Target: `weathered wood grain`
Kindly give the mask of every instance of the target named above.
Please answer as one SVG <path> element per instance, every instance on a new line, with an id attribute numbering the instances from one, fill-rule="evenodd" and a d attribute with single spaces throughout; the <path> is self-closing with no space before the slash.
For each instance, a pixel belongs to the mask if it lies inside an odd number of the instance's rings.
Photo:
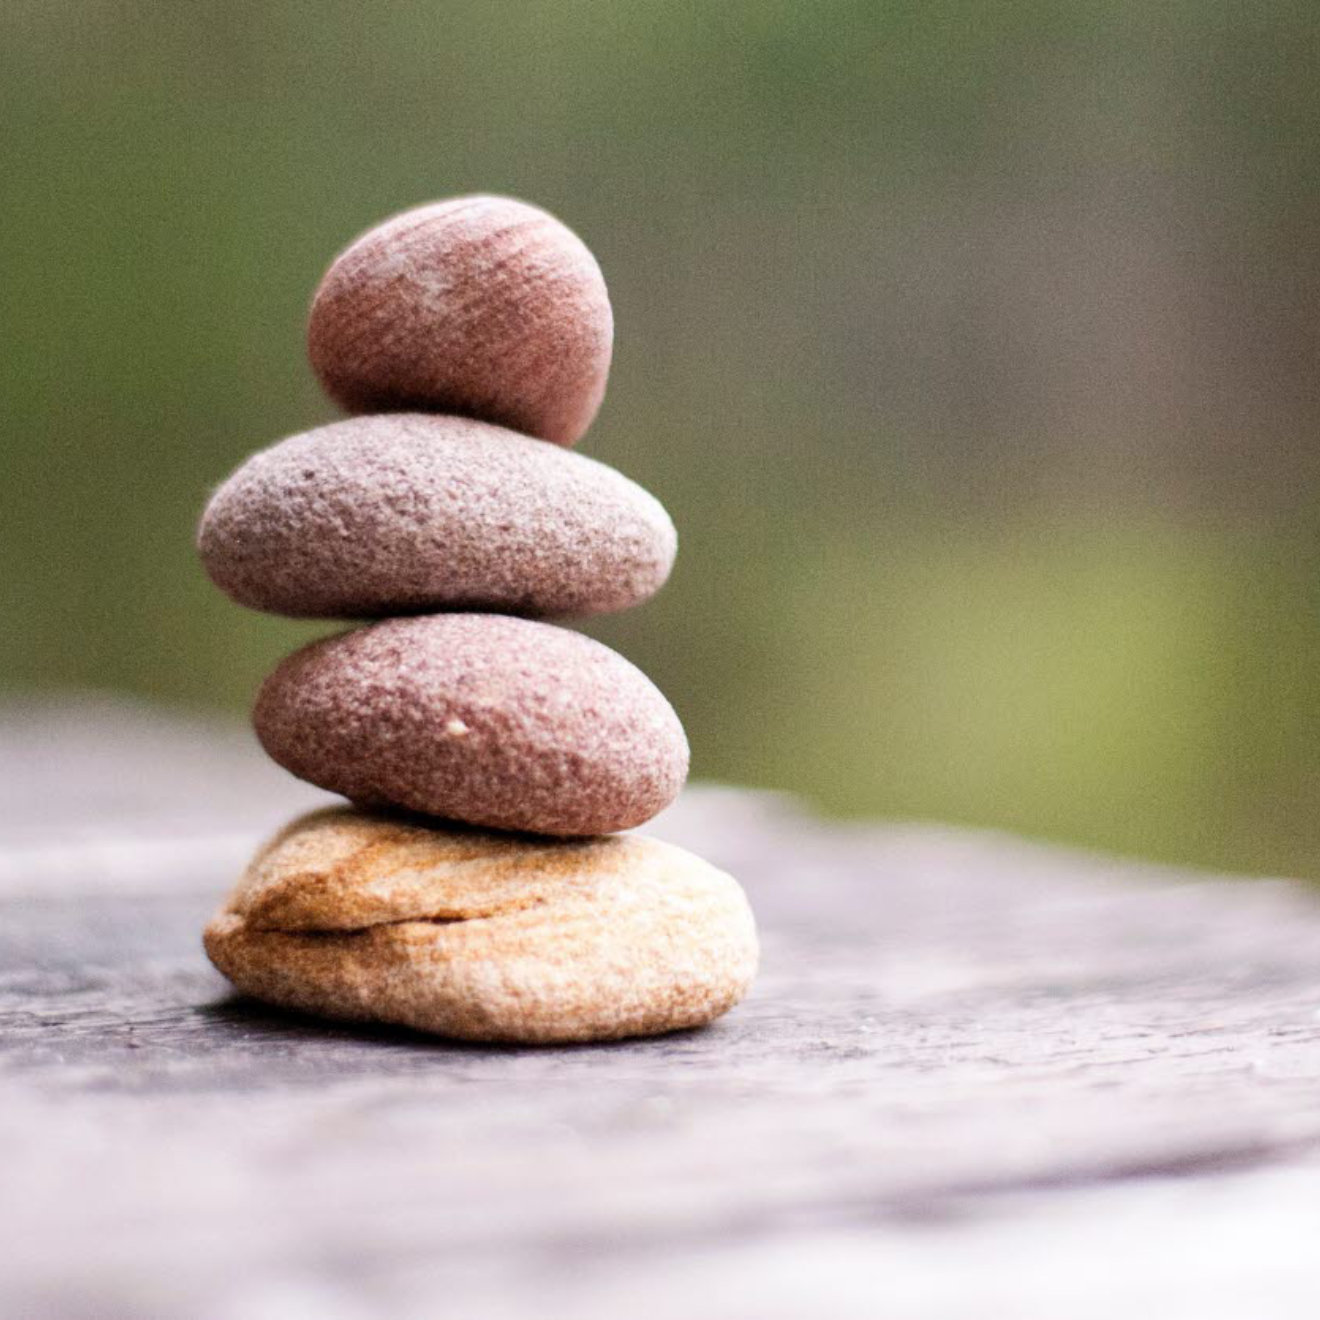
<path id="1" fill-rule="evenodd" d="M 1098 859 L 1001 837 L 929 827 L 844 827 L 815 821 L 781 799 L 709 788 L 691 791 L 656 829 L 734 872 L 746 885 L 764 930 L 764 972 L 750 1001 L 712 1029 L 653 1041 L 590 1048 L 518 1050 L 455 1046 L 396 1031 L 349 1031 L 236 1001 L 200 953 L 199 927 L 261 834 L 319 798 L 268 767 L 243 733 L 91 700 L 74 708 L 12 708 L 0 716 L 0 1308 L 4 1316 L 360 1317 L 373 1315 L 698 1316 L 1314 1315 L 1319 1302 L 1320 1151 L 1320 901 L 1299 883 L 1207 877 Z"/>

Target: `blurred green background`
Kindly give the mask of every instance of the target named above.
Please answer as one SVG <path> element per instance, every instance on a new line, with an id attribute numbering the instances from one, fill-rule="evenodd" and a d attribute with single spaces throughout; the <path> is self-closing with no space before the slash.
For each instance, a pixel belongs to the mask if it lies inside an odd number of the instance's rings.
<path id="1" fill-rule="evenodd" d="M 582 447 L 655 490 L 675 514 L 683 544 L 672 585 L 649 607 L 590 627 L 650 671 L 688 723 L 697 776 L 796 789 L 833 813 L 948 818 L 1203 865 L 1320 874 L 1320 321 L 1320 10 L 1307 3 L 918 3 L 574 0 L 551 3 L 216 3 L 8 0 L 0 8 L 0 680 L 9 693 L 97 687 L 239 712 L 274 659 L 312 630 L 240 611 L 205 582 L 189 543 L 205 492 L 254 448 L 333 417 L 305 366 L 301 333 L 310 291 L 334 252 L 392 210 L 463 190 L 512 192 L 555 210 L 595 248 L 612 288 L 619 338 L 607 406 Z"/>

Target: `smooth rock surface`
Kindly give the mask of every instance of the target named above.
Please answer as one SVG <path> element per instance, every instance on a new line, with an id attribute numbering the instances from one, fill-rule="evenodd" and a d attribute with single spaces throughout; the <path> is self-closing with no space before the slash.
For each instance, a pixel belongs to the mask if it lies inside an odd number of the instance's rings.
<path id="1" fill-rule="evenodd" d="M 567 446 L 577 441 L 590 425 L 603 399 L 612 349 L 613 318 L 603 277 L 592 254 L 575 234 L 543 210 L 509 198 L 473 195 L 422 206 L 393 217 L 358 238 L 334 261 L 315 294 L 308 327 L 309 358 L 327 393 L 348 411 L 427 410 L 467 414 Z"/>
<path id="2" fill-rule="evenodd" d="M 291 437 L 248 459 L 217 491 L 203 515 L 197 545 L 211 580 L 241 605 L 295 617 L 361 618 L 449 609 L 505 611 L 536 616 L 579 616 L 623 609 L 644 601 L 664 584 L 676 555 L 677 535 L 664 507 L 643 489 L 603 463 L 488 424 L 450 415 L 388 414 L 354 418 Z"/>
<path id="3" fill-rule="evenodd" d="M 674 800 L 687 775 L 688 749 L 682 726 L 666 699 L 641 671 L 609 648 L 583 635 L 544 623 L 491 614 L 452 614 L 393 619 L 315 642 L 287 657 L 264 683 L 254 710 L 255 729 L 268 755 L 295 775 L 365 805 L 389 805 L 485 827 L 569 836 L 605 833 L 640 825 Z"/>
<path id="4" fill-rule="evenodd" d="M 757 947 L 753 915 L 733 878 L 677 847 L 639 836 L 613 836 L 574 843 L 422 826 L 412 820 L 350 809 L 331 809 L 300 818 L 263 849 L 204 934 L 208 956 L 239 989 L 263 1001 L 338 1019 L 390 1022 L 457 1039 L 528 1043 L 609 1040 L 700 1026 L 721 1015 L 744 996 L 756 969 Z"/>

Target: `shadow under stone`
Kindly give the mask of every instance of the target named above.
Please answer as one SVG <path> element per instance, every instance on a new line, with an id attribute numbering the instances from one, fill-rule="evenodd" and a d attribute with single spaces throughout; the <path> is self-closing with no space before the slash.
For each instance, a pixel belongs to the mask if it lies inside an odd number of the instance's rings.
<path id="1" fill-rule="evenodd" d="M 273 1006 L 237 993 L 197 1007 L 197 1016 L 249 1044 L 264 1040 L 286 1046 L 293 1043 L 326 1044 L 427 1055 L 447 1055 L 474 1058 L 546 1057 L 559 1056 L 582 1058 L 607 1054 L 664 1052 L 664 1046 L 695 1041 L 710 1033 L 710 1027 L 689 1028 L 659 1036 L 595 1042 L 529 1043 L 476 1042 L 443 1037 L 404 1026 L 367 1022 L 338 1021 Z"/>

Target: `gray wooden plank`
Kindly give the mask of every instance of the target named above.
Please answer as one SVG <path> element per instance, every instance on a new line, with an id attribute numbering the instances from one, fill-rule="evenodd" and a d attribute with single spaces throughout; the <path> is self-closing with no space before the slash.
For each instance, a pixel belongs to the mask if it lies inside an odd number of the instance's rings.
<path id="1" fill-rule="evenodd" d="M 712 788 L 693 790 L 656 828 L 740 876 L 764 929 L 764 972 L 749 1003 L 707 1031 L 606 1047 L 522 1050 L 479 1048 L 320 1024 L 235 1000 L 200 955 L 198 929 L 263 831 L 318 797 L 267 769 L 243 732 L 94 701 L 0 714 L 0 1243 L 0 1313 L 44 1315 L 436 1315 L 436 1298 L 474 1314 L 801 1315 L 804 1298 L 828 1295 L 837 1314 L 875 1314 L 879 1298 L 905 1298 L 905 1314 L 993 1314 L 1080 1314 L 1105 1293 L 1081 1267 L 1128 1216 L 1169 1214 L 1169 1255 L 1107 1274 L 1113 1304 L 1145 1278 L 1173 1306 L 1195 1223 L 1214 1241 L 1249 1232 L 1278 1188 L 1270 1246 L 1205 1266 L 1216 1305 L 1268 1280 L 1287 1279 L 1290 1303 L 1306 1295 L 1314 1267 L 1278 1259 L 1320 1202 L 1312 1155 L 1320 1141 L 1320 907 L 1306 885 L 1191 875 L 941 827 L 844 827 L 814 820 L 781 799 Z M 1079 1270 L 1072 1294 L 1048 1252 Z M 1178 1188 L 1200 1188 L 1192 1214 Z"/>

